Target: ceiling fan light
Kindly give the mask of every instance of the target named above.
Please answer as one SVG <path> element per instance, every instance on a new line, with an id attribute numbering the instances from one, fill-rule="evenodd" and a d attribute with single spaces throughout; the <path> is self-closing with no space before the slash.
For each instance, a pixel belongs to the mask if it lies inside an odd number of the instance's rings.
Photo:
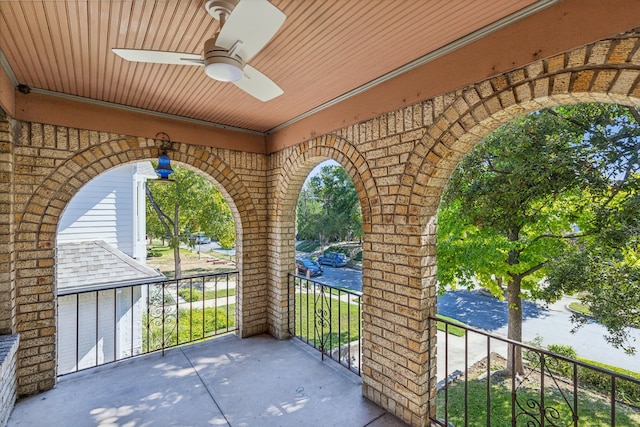
<path id="1" fill-rule="evenodd" d="M 208 64 L 205 67 L 205 71 L 208 76 L 216 80 L 226 82 L 234 82 L 240 80 L 243 76 L 243 71 L 239 66 L 235 64 L 231 64 L 221 61 Z"/>

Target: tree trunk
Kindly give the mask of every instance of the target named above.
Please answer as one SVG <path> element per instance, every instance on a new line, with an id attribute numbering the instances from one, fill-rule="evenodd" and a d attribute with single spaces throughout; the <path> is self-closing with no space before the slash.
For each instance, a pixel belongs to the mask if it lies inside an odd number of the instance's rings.
<path id="1" fill-rule="evenodd" d="M 174 279 L 181 279 L 181 270 L 180 247 L 180 241 L 178 220 L 179 214 L 179 205 L 180 204 L 176 203 L 174 209 L 173 231 L 174 239 L 174 264 L 175 268 Z"/>
<path id="2" fill-rule="evenodd" d="M 507 289 L 508 315 L 508 338 L 515 341 L 522 342 L 522 301 L 520 296 L 521 286 L 521 276 L 515 276 L 508 282 Z M 516 374 L 523 375 L 522 356 L 521 347 L 517 346 L 513 349 L 513 345 L 509 344 L 507 358 L 507 372 L 509 375 Z"/>

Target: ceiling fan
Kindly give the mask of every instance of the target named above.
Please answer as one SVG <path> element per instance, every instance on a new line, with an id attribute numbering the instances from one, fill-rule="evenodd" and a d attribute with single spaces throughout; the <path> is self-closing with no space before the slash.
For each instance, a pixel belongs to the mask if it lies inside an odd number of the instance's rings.
<path id="1" fill-rule="evenodd" d="M 264 102 L 268 101 L 282 94 L 283 90 L 265 75 L 246 63 L 265 46 L 283 24 L 286 15 L 266 0 L 208 0 L 205 5 L 207 12 L 220 22 L 220 29 L 214 37 L 205 41 L 203 55 L 196 54 L 150 50 L 113 48 L 112 52 L 129 61 L 168 64 L 204 66 L 205 73 L 213 79 L 225 82 L 232 82 L 238 87 L 252 96 Z"/>

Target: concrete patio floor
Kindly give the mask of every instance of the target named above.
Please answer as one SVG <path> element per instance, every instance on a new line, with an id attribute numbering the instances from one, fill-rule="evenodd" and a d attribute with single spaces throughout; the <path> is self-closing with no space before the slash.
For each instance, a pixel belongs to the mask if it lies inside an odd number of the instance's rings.
<path id="1" fill-rule="evenodd" d="M 280 341 L 266 335 L 243 339 L 230 335 L 209 341 L 167 351 L 164 357 L 154 354 L 128 360 L 66 376 L 60 379 L 55 389 L 18 401 L 7 426 L 75 426 L 220 426 L 367 426 L 371 427 L 404 426 L 403 422 L 361 396 L 361 378 L 330 360 L 321 361 L 319 353 L 295 339 Z"/>

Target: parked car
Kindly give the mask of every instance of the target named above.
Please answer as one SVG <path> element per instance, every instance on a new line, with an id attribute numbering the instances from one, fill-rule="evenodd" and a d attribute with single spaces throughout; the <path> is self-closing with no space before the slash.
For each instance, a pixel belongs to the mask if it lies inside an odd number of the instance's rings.
<path id="1" fill-rule="evenodd" d="M 300 258 L 296 260 L 296 268 L 298 274 L 306 276 L 308 271 L 311 277 L 315 276 L 322 275 L 323 269 L 318 263 L 308 258 Z"/>
<path id="2" fill-rule="evenodd" d="M 203 234 L 199 233 L 197 234 L 193 234 L 191 237 L 195 244 L 208 244 L 212 242 L 211 238 Z"/>
<path id="3" fill-rule="evenodd" d="M 333 267 L 343 267 L 347 265 L 347 258 L 345 254 L 334 252 L 325 252 L 324 255 L 318 257 L 318 262 L 322 265 L 330 265 Z"/>

